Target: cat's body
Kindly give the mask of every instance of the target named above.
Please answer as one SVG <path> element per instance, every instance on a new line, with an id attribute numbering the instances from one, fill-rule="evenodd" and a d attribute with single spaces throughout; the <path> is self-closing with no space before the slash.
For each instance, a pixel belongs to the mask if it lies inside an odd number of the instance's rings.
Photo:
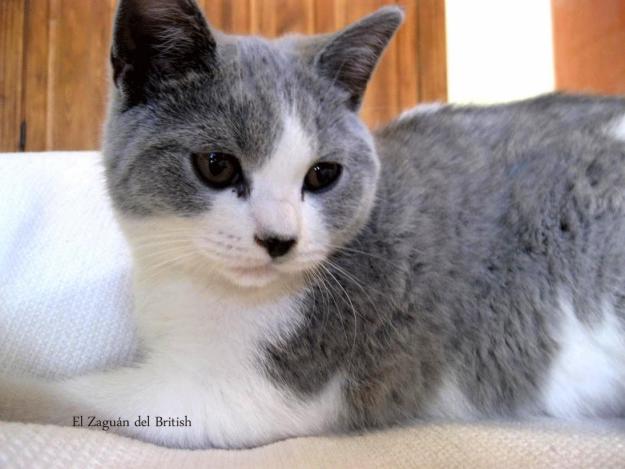
<path id="1" fill-rule="evenodd" d="M 340 266 L 334 273 L 345 287 L 360 317 L 358 339 L 352 355 L 348 343 L 337 354 L 353 357 L 356 378 L 352 389 L 355 422 L 373 423 L 410 413 L 457 418 L 473 418 L 482 416 L 543 414 L 562 417 L 623 414 L 625 410 L 625 204 L 625 134 L 625 100 L 551 95 L 517 103 L 487 107 L 442 107 L 397 120 L 375 134 L 383 169 L 376 205 L 365 231 L 334 262 Z M 332 315 L 334 330 L 340 330 L 340 317 L 352 325 L 351 307 L 343 302 L 341 315 Z M 363 339 L 372 336 L 378 338 L 374 345 Z M 308 343 L 299 336 L 292 344 Z M 316 335 L 310 328 L 303 335 Z"/>
<path id="2" fill-rule="evenodd" d="M 112 56 L 118 91 L 113 97 L 104 152 L 109 190 L 134 256 L 136 310 L 143 352 L 135 365 L 54 383 L 32 382 L 0 384 L 0 417 L 71 424 L 74 416 L 135 420 L 140 415 L 189 418 L 191 426 L 120 427 L 117 431 L 162 444 L 185 447 L 236 447 L 256 445 L 291 436 L 350 430 L 434 417 L 465 419 L 546 415 L 568 418 L 622 416 L 625 411 L 625 188 L 624 100 L 551 95 L 520 103 L 486 108 L 441 107 L 403 116 L 371 137 L 354 114 L 375 60 L 401 20 L 398 10 L 383 10 L 339 34 L 310 41 L 287 39 L 274 45 L 258 39 L 214 43 L 192 4 L 185 0 L 158 0 L 170 8 L 167 22 L 144 1 L 126 0 L 120 10 L 117 31 L 142 23 L 154 42 L 186 33 L 195 39 L 174 52 L 169 43 L 144 49 L 148 65 L 135 57 L 136 44 L 120 33 Z M 218 152 L 213 169 L 201 162 L 203 152 Z M 225 168 L 241 173 L 225 186 L 220 178 Z M 179 76 L 170 61 L 191 70 Z"/>

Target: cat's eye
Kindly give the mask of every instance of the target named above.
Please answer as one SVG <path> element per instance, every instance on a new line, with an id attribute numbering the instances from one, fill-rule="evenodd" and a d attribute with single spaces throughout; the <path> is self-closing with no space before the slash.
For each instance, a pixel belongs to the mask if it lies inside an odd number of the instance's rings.
<path id="1" fill-rule="evenodd" d="M 193 155 L 193 162 L 196 169 L 204 182 L 211 187 L 217 189 L 222 189 L 233 185 L 239 182 L 242 177 L 240 165 L 236 157 L 228 154 L 215 152 L 209 153 L 201 153 Z"/>
<path id="2" fill-rule="evenodd" d="M 328 189 L 337 181 L 341 174 L 343 168 L 338 163 L 330 162 L 318 162 L 310 168 L 305 177 L 304 182 L 304 190 L 312 192 L 321 191 L 325 189 Z"/>

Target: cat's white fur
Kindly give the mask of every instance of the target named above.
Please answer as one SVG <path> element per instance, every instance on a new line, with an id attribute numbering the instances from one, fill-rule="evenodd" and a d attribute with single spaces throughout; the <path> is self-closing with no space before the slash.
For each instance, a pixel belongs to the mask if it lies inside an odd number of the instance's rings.
<path id="1" fill-rule="evenodd" d="M 283 121 L 284 129 L 271 158 L 253 176 L 254 193 L 251 201 L 253 216 L 259 232 L 267 231 L 288 238 L 297 238 L 300 234 L 302 222 L 302 211 L 301 182 L 314 161 L 315 153 L 310 139 L 301 125 L 298 119 L 291 114 L 286 114 Z"/>
<path id="2" fill-rule="evenodd" d="M 609 134 L 613 137 L 619 140 L 625 141 L 625 114 L 615 120 L 607 129 Z"/>
<path id="3" fill-rule="evenodd" d="M 202 282 L 195 283 L 193 278 L 182 280 L 167 277 L 158 283 L 150 285 L 150 291 L 140 289 L 142 334 L 154 348 L 150 352 L 150 367 L 130 379 L 159 382 L 159 375 L 171 383 L 171 389 L 162 386 L 151 392 L 139 393 L 158 405 L 153 411 L 193 416 L 198 429 L 191 435 L 195 440 L 191 446 L 202 447 L 207 443 L 220 446 L 249 446 L 301 433 L 316 433 L 328 430 L 335 421 L 342 406 L 341 381 L 338 377 L 318 396 L 302 400 L 276 387 L 266 376 L 262 365 L 256 361 L 260 348 L 264 343 L 286 337 L 300 322 L 296 298 L 287 296 L 276 299 L 251 296 L 243 298 L 205 286 Z M 134 402 L 136 412 L 148 412 L 150 402 Z M 169 438 L 180 438 L 175 428 Z"/>
<path id="4" fill-rule="evenodd" d="M 556 334 L 559 350 L 551 366 L 544 388 L 544 409 L 550 415 L 562 418 L 576 418 L 586 416 L 603 416 L 618 415 L 625 410 L 625 347 L 625 334 L 610 301 L 604 301 L 597 313 L 599 317 L 588 324 L 582 323 L 577 316 L 572 301 L 565 295 L 561 295 L 560 310 L 562 317 L 559 334 Z"/>
<path id="5" fill-rule="evenodd" d="M 410 119 L 412 117 L 424 114 L 430 114 L 438 111 L 447 105 L 439 102 L 432 102 L 430 103 L 425 103 L 417 105 L 412 108 L 406 110 L 401 113 L 399 117 L 400 120 Z"/>
<path id="6" fill-rule="evenodd" d="M 118 431 L 153 442 L 189 448 L 253 446 L 295 435 L 322 433 L 335 428 L 344 405 L 342 376 L 335 376 L 317 396 L 296 396 L 271 379 L 259 358 L 267 344 L 285 339 L 299 326 L 302 318 L 299 308 L 303 269 L 324 258 L 327 250 L 327 233 L 312 200 L 302 201 L 301 182 L 316 156 L 304 129 L 296 118 L 285 112 L 283 133 L 267 163 L 252 175 L 253 187 L 249 201 L 242 200 L 230 191 L 223 191 L 216 196 L 210 211 L 199 217 L 127 218 L 119 215 L 120 225 L 128 237 L 134 257 L 135 308 L 140 339 L 145 349 L 144 360 L 137 367 L 116 369 L 55 383 L 29 382 L 16 392 L 10 409 L 1 409 L 4 415 L 12 411 L 21 417 L 70 425 L 72 416 L 95 416 L 99 419 L 129 419 L 131 426 Z M 298 238 L 294 253 L 274 268 L 267 253 L 254 242 L 254 235 L 263 231 Z M 133 427 L 132 422 L 139 416 L 189 417 L 191 427 Z"/>
<path id="7" fill-rule="evenodd" d="M 561 319 L 556 337 L 558 344 L 558 352 L 550 367 L 546 379 L 542 385 L 542 399 L 537 406 L 520 410 L 520 415 L 530 416 L 543 412 L 551 416 L 566 419 L 574 419 L 586 417 L 614 416 L 625 412 L 625 364 L 622 359 L 625 355 L 625 334 L 610 301 L 604 301 L 598 311 L 599 323 L 593 320 L 591 324 L 584 324 L 578 319 L 571 301 L 567 295 L 561 294 L 559 305 L 559 313 Z M 425 414 L 429 417 L 459 420 L 469 420 L 481 415 L 462 391 L 454 374 L 449 371 L 442 380 L 433 398 L 425 407 Z"/>
<path id="8" fill-rule="evenodd" d="M 268 162 L 251 175 L 253 187 L 249 202 L 242 201 L 229 191 L 220 192 L 208 214 L 198 218 L 146 222 L 126 220 L 121 222 L 132 243 L 155 230 L 154 223 L 160 224 L 161 230 L 188 230 L 192 253 L 209 253 L 210 270 L 207 265 L 195 269 L 193 258 L 180 264 L 181 271 L 172 266 L 167 267 L 165 277 L 153 272 L 152 263 L 137 254 L 137 310 L 142 338 L 147 346 L 154 344 L 151 358 L 156 361 L 152 372 L 187 380 L 182 388 L 196 415 L 201 416 L 204 434 L 194 435 L 197 445 L 239 446 L 254 445 L 293 435 L 328 431 L 336 422 L 343 403 L 340 377 L 335 377 L 319 395 L 302 399 L 276 387 L 267 377 L 261 363 L 257 361 L 262 345 L 285 338 L 299 325 L 298 296 L 295 292 L 302 283 L 298 273 L 326 256 L 327 234 L 312 201 L 302 202 L 301 181 L 316 156 L 309 137 L 296 117 L 285 112 L 282 134 Z M 261 272 L 271 261 L 265 251 L 253 241 L 254 235 L 267 232 L 297 239 L 295 251 L 289 258 L 266 273 Z M 176 400 L 175 395 L 163 396 L 163 402 Z M 163 369 L 169 362 L 172 369 L 168 375 Z M 259 265 L 261 270 L 248 271 L 252 265 Z M 146 408 L 144 402 L 138 409 Z"/>
<path id="9" fill-rule="evenodd" d="M 443 378 L 432 400 L 428 402 L 424 412 L 427 417 L 441 419 L 464 420 L 470 420 L 479 416 L 479 412 L 475 408 L 460 388 L 456 375 L 452 372 L 448 372 Z"/>
<path id="10" fill-rule="evenodd" d="M 238 297 L 208 286 L 191 276 L 169 273 L 138 287 L 138 311 L 141 327 L 141 336 L 147 348 L 146 360 L 137 367 L 121 368 L 54 383 L 28 382 L 3 413 L 14 412 L 22 418 L 26 416 L 35 421 L 46 421 L 71 425 L 73 416 L 82 416 L 85 426 L 90 415 L 102 419 L 128 419 L 131 423 L 129 427 L 115 429 L 121 433 L 164 445 L 190 448 L 254 446 L 290 436 L 326 432 L 334 429 L 344 404 L 342 392 L 343 377 L 337 375 L 318 395 L 301 398 L 277 386 L 267 377 L 265 368 L 257 361 L 262 345 L 286 337 L 298 326 L 301 319 L 296 295 L 273 299 L 253 295 Z M 189 418 L 191 427 L 158 427 L 154 424 L 155 416 Z M 139 415 L 152 418 L 152 426 L 135 427 L 132 423 Z"/>

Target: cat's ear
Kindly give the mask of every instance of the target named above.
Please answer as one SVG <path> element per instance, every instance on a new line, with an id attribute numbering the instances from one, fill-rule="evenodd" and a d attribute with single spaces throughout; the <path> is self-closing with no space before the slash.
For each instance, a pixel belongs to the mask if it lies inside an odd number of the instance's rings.
<path id="1" fill-rule="evenodd" d="M 215 64 L 216 45 L 215 40 L 200 10 L 193 0 L 120 0 L 117 11 L 114 28 L 111 55 L 114 82 L 124 97 L 127 107 L 145 101 L 147 97 L 165 83 L 181 78 L 191 72 L 211 73 Z"/>
<path id="2" fill-rule="evenodd" d="M 359 108 L 368 82 L 385 48 L 405 17 L 401 8 L 392 6 L 383 8 L 338 32 L 322 39 L 321 49 L 314 58 L 314 65 L 319 72 L 349 92 L 348 106 L 355 111 Z"/>

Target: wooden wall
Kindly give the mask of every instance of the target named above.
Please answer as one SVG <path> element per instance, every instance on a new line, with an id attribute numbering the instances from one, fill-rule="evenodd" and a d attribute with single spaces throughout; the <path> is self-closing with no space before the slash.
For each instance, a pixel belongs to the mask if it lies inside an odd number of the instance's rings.
<path id="1" fill-rule="evenodd" d="M 116 0 L 0 0 L 0 151 L 78 150 L 98 148 L 108 85 L 108 49 Z M 213 25 L 228 32 L 274 36 L 291 31 L 310 33 L 333 31 L 371 12 L 385 4 L 398 3 L 405 7 L 406 22 L 386 54 L 368 91 L 362 110 L 363 117 L 372 126 L 379 125 L 418 101 L 446 100 L 446 68 L 444 14 L 444 0 L 198 0 Z"/>
<path id="2" fill-rule="evenodd" d="M 562 90 L 625 95 L 625 0 L 552 0 L 552 8 L 556 88 Z"/>

